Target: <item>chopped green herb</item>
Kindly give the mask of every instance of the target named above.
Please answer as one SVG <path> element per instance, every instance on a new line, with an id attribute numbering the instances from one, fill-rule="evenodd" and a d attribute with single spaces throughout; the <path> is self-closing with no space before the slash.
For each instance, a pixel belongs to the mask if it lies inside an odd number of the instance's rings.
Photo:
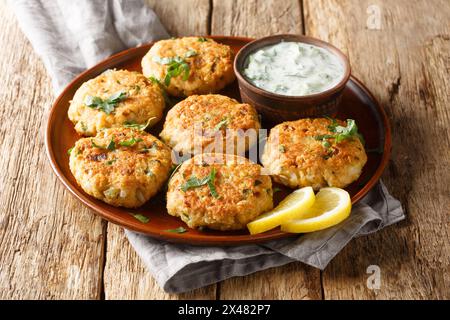
<path id="1" fill-rule="evenodd" d="M 145 124 L 138 124 L 133 121 L 127 121 L 124 123 L 124 127 L 136 129 L 142 131 L 146 131 L 150 126 L 150 125 L 155 118 L 156 120 L 156 117 L 150 117 Z"/>
<path id="2" fill-rule="evenodd" d="M 88 128 L 87 128 L 86 124 L 82 121 L 80 122 L 81 128 L 84 132 L 86 132 Z"/>
<path id="3" fill-rule="evenodd" d="M 164 79 L 164 83 L 166 87 L 169 86 L 172 77 L 176 77 L 183 73 L 183 77 L 182 78 L 184 82 L 189 78 L 190 69 L 189 65 L 182 57 L 176 56 L 174 57 L 166 57 L 162 58 L 158 57 L 154 57 L 153 60 L 157 63 L 168 66 L 167 69 L 166 75 Z"/>
<path id="4" fill-rule="evenodd" d="M 72 148 L 68 149 L 67 153 L 70 157 L 72 151 L 74 148 L 75 147 L 70 147 Z"/>
<path id="5" fill-rule="evenodd" d="M 198 40 L 200 42 L 206 42 L 209 40 L 207 38 L 203 37 L 199 37 Z"/>
<path id="6" fill-rule="evenodd" d="M 115 93 L 105 100 L 101 99 L 100 97 L 92 96 L 87 96 L 85 100 L 85 105 L 91 108 L 98 110 L 100 110 L 108 114 L 111 114 L 117 106 L 117 104 L 124 100 L 128 97 L 127 93 L 122 91 L 118 91 L 120 92 Z"/>
<path id="7" fill-rule="evenodd" d="M 116 146 L 115 147 L 115 143 L 112 138 L 111 140 L 106 147 L 99 145 L 96 144 L 93 139 L 91 139 L 91 143 L 93 147 L 101 149 L 106 149 L 111 151 L 115 150 Z"/>
<path id="8" fill-rule="evenodd" d="M 328 118 L 333 122 L 327 128 L 334 134 L 326 134 L 313 137 L 316 140 L 322 140 L 322 144 L 327 148 L 330 148 L 331 146 L 330 142 L 326 139 L 334 139 L 335 143 L 338 143 L 348 139 L 358 138 L 364 146 L 365 142 L 363 136 L 359 132 L 355 120 L 351 119 L 347 119 L 347 124 L 345 127 L 339 125 L 336 119 Z"/>
<path id="9" fill-rule="evenodd" d="M 258 186 L 258 185 L 262 184 L 262 181 L 258 180 L 255 180 L 254 185 L 254 186 Z"/>
<path id="10" fill-rule="evenodd" d="M 162 92 L 165 102 L 168 106 L 172 106 L 176 104 L 175 103 L 169 95 L 167 94 L 166 89 L 162 83 L 156 78 L 154 76 L 150 76 L 149 79 L 152 83 L 159 85 L 160 89 L 161 87 Z"/>
<path id="11" fill-rule="evenodd" d="M 274 187 L 273 189 L 273 193 L 275 193 L 281 191 L 281 188 L 277 187 Z"/>
<path id="12" fill-rule="evenodd" d="M 284 145 L 279 145 L 279 146 L 278 150 L 282 153 L 285 153 L 286 151 L 286 149 Z"/>
<path id="13" fill-rule="evenodd" d="M 91 143 L 93 147 L 101 149 L 105 149 L 105 147 L 101 146 L 96 144 L 93 139 L 91 139 Z"/>
<path id="14" fill-rule="evenodd" d="M 173 169 L 170 176 L 169 175 L 169 179 L 166 181 L 170 181 L 171 179 L 178 170 L 182 164 L 183 163 L 180 163 L 174 167 L 173 168 Z"/>
<path id="15" fill-rule="evenodd" d="M 106 149 L 110 150 L 111 151 L 115 150 L 116 147 L 115 144 L 114 140 L 111 138 L 111 140 L 107 146 Z"/>
<path id="16" fill-rule="evenodd" d="M 186 58 L 192 57 L 197 55 L 197 52 L 194 50 L 190 50 L 186 52 L 185 57 Z"/>
<path id="17" fill-rule="evenodd" d="M 108 165 L 112 165 L 115 161 L 116 163 L 117 159 L 111 159 L 113 160 L 109 160 L 105 163 Z"/>
<path id="18" fill-rule="evenodd" d="M 222 119 L 214 128 L 214 131 L 218 131 L 222 129 L 222 128 L 226 128 L 226 127 L 229 123 L 228 118 L 226 118 Z"/>
<path id="19" fill-rule="evenodd" d="M 143 215 L 138 213 L 139 214 L 130 213 L 130 215 L 131 215 L 136 219 L 143 223 L 147 223 L 151 220 L 149 218 Z"/>
<path id="20" fill-rule="evenodd" d="M 140 92 L 140 88 L 141 89 L 139 85 L 135 85 L 134 88 L 134 89 L 136 92 Z"/>
<path id="21" fill-rule="evenodd" d="M 126 147 L 132 146 L 137 143 L 144 141 L 140 138 L 136 139 L 133 137 L 129 140 L 121 141 L 120 140 L 119 145 L 124 146 L 128 146 Z"/>
<path id="22" fill-rule="evenodd" d="M 167 232 L 174 233 L 184 233 L 188 231 L 186 229 L 182 227 L 179 227 L 175 229 L 168 229 L 164 230 Z"/>
<path id="23" fill-rule="evenodd" d="M 314 139 L 319 141 L 321 140 L 328 139 L 332 139 L 336 136 L 333 135 L 326 134 L 322 135 L 319 135 L 314 137 Z"/>
<path id="24" fill-rule="evenodd" d="M 212 168 L 210 174 L 202 179 L 198 179 L 197 177 L 193 176 L 192 176 L 181 186 L 181 190 L 184 192 L 192 188 L 197 188 L 205 185 L 209 185 L 208 186 L 210 190 L 210 193 L 213 197 L 218 198 L 219 196 L 214 185 L 215 177 L 216 173 L 215 168 Z"/>

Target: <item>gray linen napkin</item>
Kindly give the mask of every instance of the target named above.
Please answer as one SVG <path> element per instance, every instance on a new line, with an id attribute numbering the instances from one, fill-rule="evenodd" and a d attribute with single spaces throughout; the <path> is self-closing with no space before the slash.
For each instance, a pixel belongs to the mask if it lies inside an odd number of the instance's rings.
<path id="1" fill-rule="evenodd" d="M 236 276 L 242 276 L 261 270 L 286 264 L 295 261 L 299 261 L 323 270 L 326 266 L 352 238 L 374 232 L 405 218 L 400 202 L 390 195 L 381 181 L 362 201 L 355 205 L 349 218 L 337 226 L 318 232 L 302 235 L 295 239 L 278 240 L 259 245 L 247 245 L 236 247 L 200 247 L 170 243 L 153 239 L 141 234 L 125 230 L 128 239 L 162 288 L 168 292 L 177 293 L 188 291 Z M 43 61 L 52 79 L 55 92 L 59 92 L 65 85 L 79 73 L 109 55 L 127 48 L 169 36 L 152 10 L 147 7 L 143 0 L 124 1 L 84 0 L 71 1 L 63 0 L 15 0 L 10 2 L 17 16 L 22 29 Z"/>

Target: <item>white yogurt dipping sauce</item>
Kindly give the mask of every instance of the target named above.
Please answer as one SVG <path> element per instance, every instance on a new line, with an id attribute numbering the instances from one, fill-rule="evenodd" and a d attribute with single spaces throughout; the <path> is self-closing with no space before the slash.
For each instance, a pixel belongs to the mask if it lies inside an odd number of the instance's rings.
<path id="1" fill-rule="evenodd" d="M 302 96 L 322 92 L 336 85 L 344 77 L 344 66 L 338 57 L 327 50 L 320 47 L 304 43 L 296 42 L 280 42 L 280 43 L 262 48 L 248 56 L 247 65 L 243 72 L 250 82 L 256 86 L 265 90 L 282 95 L 297 96 Z"/>

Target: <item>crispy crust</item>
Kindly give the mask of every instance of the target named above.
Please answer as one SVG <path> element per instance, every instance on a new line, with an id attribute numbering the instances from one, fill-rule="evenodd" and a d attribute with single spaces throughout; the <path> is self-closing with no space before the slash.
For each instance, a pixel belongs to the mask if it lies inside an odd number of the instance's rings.
<path id="1" fill-rule="evenodd" d="M 292 188 L 311 186 L 315 189 L 330 186 L 343 188 L 352 182 L 358 179 L 367 160 L 367 156 L 363 146 L 358 138 L 343 141 L 335 144 L 329 149 L 323 146 L 321 141 L 317 141 L 314 137 L 326 134 L 332 134 L 328 128 L 331 123 L 330 119 L 321 118 L 317 119 L 302 119 L 295 121 L 281 123 L 272 129 L 266 144 L 262 158 L 262 163 L 276 181 Z M 339 121 L 340 125 L 345 125 L 344 121 Z"/>
<path id="2" fill-rule="evenodd" d="M 169 182 L 167 197 L 167 209 L 169 214 L 180 218 L 192 228 L 206 227 L 219 230 L 235 230 L 245 228 L 246 224 L 262 213 L 272 209 L 273 205 L 272 196 L 272 185 L 270 177 L 261 173 L 262 167 L 245 158 L 232 155 L 218 154 L 201 154 L 183 163 Z M 184 192 L 181 188 L 190 177 L 194 176 L 200 179 L 208 176 L 214 167 L 216 174 L 214 185 L 219 198 L 214 197 L 207 185 L 201 187 L 188 189 Z"/>
<path id="3" fill-rule="evenodd" d="M 185 154 L 196 154 L 201 153 L 209 145 L 213 146 L 216 138 L 221 142 L 223 149 L 215 150 L 213 149 L 208 152 L 226 152 L 227 140 L 234 149 L 228 149 L 229 153 L 236 153 L 237 147 L 237 137 L 241 134 L 247 133 L 244 144 L 241 147 L 246 150 L 257 141 L 257 137 L 258 131 L 261 127 L 258 115 L 255 109 L 250 104 L 242 104 L 231 98 L 224 96 L 223 95 L 195 95 L 191 96 L 177 104 L 168 112 L 163 130 L 160 134 L 161 139 L 176 151 Z M 254 132 L 247 131 L 254 128 Z M 241 129 L 241 133 L 237 132 Z"/>
<path id="4" fill-rule="evenodd" d="M 113 128 L 103 130 L 95 138 L 83 138 L 77 141 L 70 155 L 70 168 L 75 178 L 84 191 L 94 197 L 114 206 L 121 206 L 131 208 L 140 206 L 156 194 L 168 177 L 172 165 L 170 148 L 153 136 L 142 131 L 124 128 Z M 129 141 L 134 138 L 139 141 L 130 146 L 121 146 L 120 142 Z M 115 150 L 105 149 L 112 140 L 115 144 Z"/>
<path id="5" fill-rule="evenodd" d="M 140 124 L 145 124 L 151 118 L 155 118 L 150 122 L 154 124 L 162 118 L 163 111 L 165 104 L 163 95 L 160 87 L 156 84 L 154 84 L 140 73 L 124 70 L 108 70 L 97 77 L 86 82 L 77 90 L 71 103 L 68 112 L 69 119 L 74 123 L 76 131 L 80 134 L 86 136 L 95 136 L 99 130 L 106 128 L 122 126 L 125 122 L 134 122 Z M 126 92 L 129 96 L 117 105 L 114 111 L 110 114 L 86 106 L 85 101 L 87 96 L 99 97 L 105 99 L 120 91 Z"/>
<path id="6" fill-rule="evenodd" d="M 163 65 L 154 61 L 154 57 L 185 57 L 186 53 L 192 50 L 197 53 L 195 56 L 184 58 L 189 65 L 190 69 L 189 77 L 186 81 L 182 79 L 182 75 L 172 78 L 167 90 L 171 95 L 178 96 L 187 96 L 195 94 L 204 94 L 217 92 L 233 81 L 235 77 L 233 70 L 233 54 L 230 47 L 216 42 L 211 39 L 201 42 L 198 37 L 185 37 L 182 38 L 163 40 L 156 42 L 142 60 L 142 64 L 143 74 L 148 77 L 152 76 L 162 81 L 167 73 L 167 65 Z"/>

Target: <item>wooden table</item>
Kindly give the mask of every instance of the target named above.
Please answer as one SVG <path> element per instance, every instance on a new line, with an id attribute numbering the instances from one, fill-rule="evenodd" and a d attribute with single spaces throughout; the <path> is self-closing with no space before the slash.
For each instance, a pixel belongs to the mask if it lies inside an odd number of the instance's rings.
<path id="1" fill-rule="evenodd" d="M 20 30 L 11 9 L 2 1 L 0 5 L 0 209 L 0 298 L 39 299 L 182 299 L 186 298 L 227 299 L 401 299 L 450 298 L 450 222 L 449 126 L 450 84 L 450 2 L 446 0 L 425 1 L 339 0 L 248 0 L 244 1 L 230 0 L 150 0 L 150 4 L 172 35 L 234 35 L 258 37 L 279 33 L 304 33 L 331 42 L 349 55 L 354 74 L 367 84 L 385 108 L 391 120 L 393 132 L 393 154 L 383 178 L 393 194 L 401 200 L 407 213 L 407 220 L 375 234 L 352 241 L 332 262 L 324 272 L 298 263 L 232 279 L 182 295 L 167 294 L 159 288 L 128 243 L 121 228 L 101 220 L 66 191 L 51 170 L 44 149 L 44 131 L 48 112 L 54 98 L 48 76 L 41 62 Z M 377 291 L 366 287 L 369 265 L 378 265 L 381 272 L 381 287 Z"/>

